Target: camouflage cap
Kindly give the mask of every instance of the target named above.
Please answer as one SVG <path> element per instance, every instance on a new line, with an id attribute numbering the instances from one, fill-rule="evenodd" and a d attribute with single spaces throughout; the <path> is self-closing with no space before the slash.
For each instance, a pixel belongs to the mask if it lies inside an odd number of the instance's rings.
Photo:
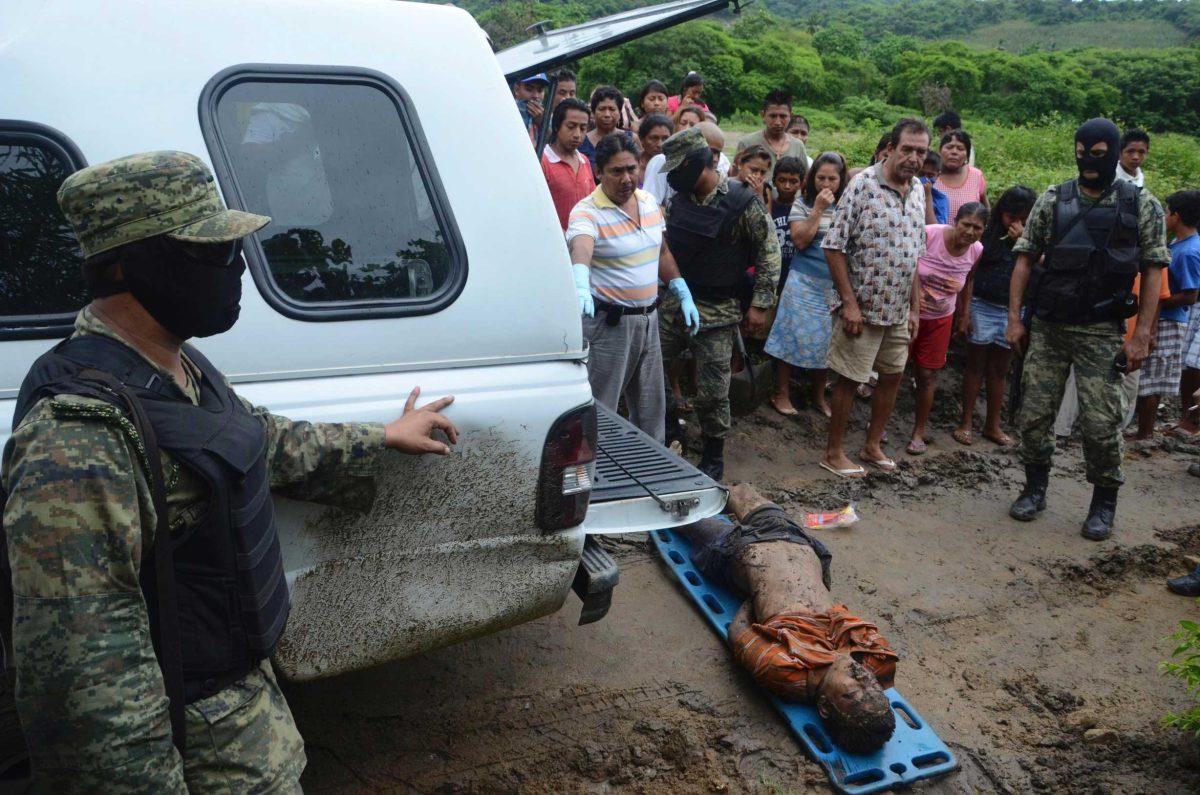
<path id="1" fill-rule="evenodd" d="M 85 168 L 69 176 L 60 187 L 57 197 L 65 216 L 72 225 L 84 254 L 89 257 L 125 244 L 163 234 L 175 239 L 199 243 L 229 242 L 255 232 L 271 222 L 269 217 L 227 209 L 218 192 L 213 175 L 203 161 L 191 154 L 175 151 L 154 151 L 127 156 Z"/>
<path id="2" fill-rule="evenodd" d="M 664 174 L 669 172 L 680 165 L 686 156 L 697 151 L 709 152 L 709 144 L 699 128 L 693 127 L 671 135 L 663 144 L 662 151 L 665 157 L 665 162 L 661 170 Z"/>

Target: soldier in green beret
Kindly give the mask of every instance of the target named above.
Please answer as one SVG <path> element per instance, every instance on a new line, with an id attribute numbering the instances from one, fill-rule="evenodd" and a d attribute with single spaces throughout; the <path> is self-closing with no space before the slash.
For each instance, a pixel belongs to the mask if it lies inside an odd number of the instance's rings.
<path id="1" fill-rule="evenodd" d="M 663 359 L 666 365 L 690 346 L 696 360 L 698 384 L 695 405 L 704 441 L 699 468 L 715 480 L 721 479 L 724 470 L 723 447 L 731 425 L 729 396 L 732 351 L 744 310 L 739 299 L 748 268 L 754 268 L 752 297 L 745 318 L 749 332 L 759 335 L 766 331 L 768 311 L 774 306 L 781 265 L 780 248 L 769 213 L 755 191 L 715 170 L 724 136 L 714 123 L 706 122 L 669 137 L 662 148 L 666 159 L 662 169 L 675 192 L 665 206 L 667 243 L 692 294 L 700 316 L 700 329 L 692 338 L 678 305 L 665 303 L 660 310 L 660 336 Z M 678 433 L 678 410 L 673 396 L 668 389 L 667 434 Z"/>
<path id="2" fill-rule="evenodd" d="M 78 314 L 73 335 L 37 360 L 23 383 L 0 473 L 7 498 L 3 517 L 11 575 L 17 710 L 30 751 L 35 789 L 54 792 L 296 791 L 306 760 L 301 740 L 268 658 L 287 622 L 288 595 L 270 493 L 345 505 L 343 490 L 369 502 L 373 486 L 366 463 L 385 447 L 411 454 L 449 452 L 448 445 L 432 437 L 439 429 L 455 444 L 458 430 L 439 411 L 453 401 L 448 396 L 417 409 L 415 388 L 400 418 L 386 425 L 294 422 L 242 401 L 215 367 L 186 340 L 226 332 L 238 318 L 243 272 L 242 239 L 269 224 L 269 218 L 225 208 L 208 167 L 194 155 L 164 150 L 125 157 L 78 171 L 64 182 L 57 197 L 85 255 L 84 275 L 94 299 Z"/>

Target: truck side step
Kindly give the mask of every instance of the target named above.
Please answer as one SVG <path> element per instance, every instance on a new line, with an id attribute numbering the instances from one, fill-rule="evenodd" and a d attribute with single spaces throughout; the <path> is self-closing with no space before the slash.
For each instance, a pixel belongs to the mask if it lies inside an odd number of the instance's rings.
<path id="1" fill-rule="evenodd" d="M 582 625 L 598 621 L 606 615 L 611 604 L 612 594 L 619 580 L 619 570 L 615 561 L 598 543 L 594 537 L 588 536 L 585 541 L 581 559 L 572 587 L 583 603 L 582 609 L 578 624 Z"/>

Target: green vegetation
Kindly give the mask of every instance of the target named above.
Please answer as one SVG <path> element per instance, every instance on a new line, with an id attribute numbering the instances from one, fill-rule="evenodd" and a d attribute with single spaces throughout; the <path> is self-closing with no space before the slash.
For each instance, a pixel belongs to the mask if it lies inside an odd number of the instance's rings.
<path id="1" fill-rule="evenodd" d="M 1190 709 L 1181 713 L 1168 715 L 1164 721 L 1165 725 L 1172 726 L 1194 734 L 1200 739 L 1200 625 L 1193 621 L 1183 619 L 1180 623 L 1180 628 L 1170 639 L 1178 644 L 1172 653 L 1171 660 L 1163 663 L 1161 668 L 1164 673 L 1182 680 L 1194 702 Z"/>
<path id="2" fill-rule="evenodd" d="M 1101 47 L 1133 49 L 1185 46 L 1189 40 L 1188 34 L 1168 21 L 1159 19 L 1135 19 L 1124 21 L 1089 21 L 1046 26 L 1026 20 L 1012 20 L 978 28 L 966 35 L 948 37 L 979 46 L 1016 52 L 1065 50 L 1084 47 Z"/>

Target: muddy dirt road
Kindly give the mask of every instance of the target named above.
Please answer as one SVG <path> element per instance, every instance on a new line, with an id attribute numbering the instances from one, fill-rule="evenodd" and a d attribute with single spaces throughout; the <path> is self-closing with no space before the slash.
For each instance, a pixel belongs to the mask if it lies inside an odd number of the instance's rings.
<path id="1" fill-rule="evenodd" d="M 1131 451 L 1114 540 L 1096 545 L 1077 534 L 1089 495 L 1077 440 L 1059 454 L 1048 510 L 1038 522 L 1023 526 L 1006 518 L 1007 505 L 1020 485 L 1020 470 L 1010 455 L 985 442 L 962 448 L 949 437 L 956 400 L 941 394 L 929 455 L 907 459 L 899 472 L 854 483 L 835 480 L 817 467 L 825 422 L 810 412 L 789 421 L 764 408 L 735 422 L 727 478 L 751 482 L 790 510 L 832 509 L 853 499 L 862 518 L 855 527 L 821 534 L 833 551 L 834 596 L 876 621 L 902 656 L 896 684 L 959 755 L 961 771 L 917 789 L 933 793 L 1030 792 L 1194 793 L 1200 791 L 1200 742 L 1159 726 L 1163 713 L 1187 704 L 1182 685 L 1156 672 L 1178 619 L 1197 615 L 1197 605 L 1166 592 L 1162 578 L 1183 572 L 1186 556 L 1200 552 L 1200 523 L 1193 498 L 1200 484 L 1183 470 L 1200 452 L 1164 444 Z M 359 674 L 290 689 L 293 707 L 308 744 L 309 766 L 304 783 L 309 792 L 822 792 L 826 781 L 676 586 L 640 535 L 606 541 L 621 564 L 621 579 L 610 615 L 597 625 L 576 627 L 579 605 L 573 596 L 558 614 L 507 632 Z M 911 398 L 898 406 L 888 447 L 900 458 Z M 852 443 L 860 441 L 866 406 L 858 406 Z"/>

